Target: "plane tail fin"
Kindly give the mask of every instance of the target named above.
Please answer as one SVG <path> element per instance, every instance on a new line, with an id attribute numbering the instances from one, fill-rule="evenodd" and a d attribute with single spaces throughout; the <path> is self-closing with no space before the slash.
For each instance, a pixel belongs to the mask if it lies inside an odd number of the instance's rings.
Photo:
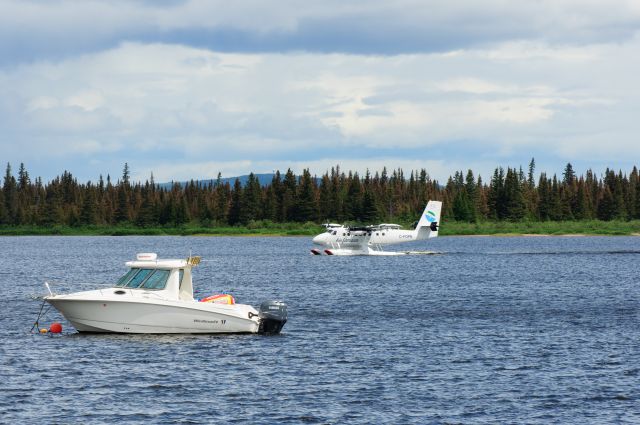
<path id="1" fill-rule="evenodd" d="M 440 224 L 440 220 L 442 205 L 441 201 L 430 200 L 427 205 L 421 216 L 416 228 L 417 235 L 417 239 L 424 239 L 437 237 Z"/>

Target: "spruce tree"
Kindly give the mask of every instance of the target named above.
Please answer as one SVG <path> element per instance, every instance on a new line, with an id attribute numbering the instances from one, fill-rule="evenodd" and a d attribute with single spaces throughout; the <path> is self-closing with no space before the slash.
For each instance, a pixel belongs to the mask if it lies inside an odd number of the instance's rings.
<path id="1" fill-rule="evenodd" d="M 488 210 L 488 218 L 495 220 L 499 220 L 503 219 L 505 215 L 504 210 L 504 169 L 501 167 L 495 169 L 489 188 L 487 200 Z"/>
<path id="2" fill-rule="evenodd" d="M 231 193 L 231 199 L 228 216 L 228 223 L 233 226 L 237 225 L 241 223 L 241 216 L 242 190 L 242 186 L 239 179 L 236 178 L 235 180 L 233 189 Z"/>
<path id="3" fill-rule="evenodd" d="M 281 202 L 281 221 L 285 222 L 294 221 L 296 199 L 297 183 L 296 177 L 291 169 L 288 169 L 283 180 Z"/>
<path id="4" fill-rule="evenodd" d="M 335 220 L 335 217 L 331 216 L 332 210 L 332 184 L 330 178 L 326 172 L 322 177 L 319 190 L 319 215 L 321 220 Z"/>
<path id="5" fill-rule="evenodd" d="M 250 172 L 247 183 L 242 192 L 240 208 L 240 215 L 239 222 L 245 225 L 251 221 L 259 220 L 263 217 L 260 208 L 262 204 L 261 187 L 258 180 L 253 173 Z"/>
<path id="6" fill-rule="evenodd" d="M 17 198 L 17 186 L 16 181 L 12 174 L 11 165 L 7 163 L 6 171 L 4 179 L 4 183 L 3 188 L 6 216 L 6 222 L 9 224 L 15 224 L 16 220 Z"/>
<path id="7" fill-rule="evenodd" d="M 81 211 L 79 220 L 81 224 L 88 225 L 93 225 L 97 224 L 98 220 L 98 207 L 94 191 L 91 186 L 91 182 L 89 182 L 86 189 L 83 203 Z"/>
<path id="8" fill-rule="evenodd" d="M 525 215 L 525 203 L 522 191 L 521 183 L 523 179 L 521 179 L 521 174 L 517 173 L 515 169 L 508 168 L 504 185 L 504 218 L 511 221 L 520 221 Z"/>
<path id="9" fill-rule="evenodd" d="M 309 169 L 305 169 L 300 179 L 297 196 L 295 212 L 295 221 L 304 222 L 316 220 L 318 207 L 316 196 L 316 190 L 314 181 L 310 173 Z"/>
<path id="10" fill-rule="evenodd" d="M 372 189 L 365 189 L 363 197 L 362 206 L 362 212 L 361 217 L 363 222 L 368 224 L 372 224 L 378 220 L 379 216 L 378 210 L 375 199 Z"/>
<path id="11" fill-rule="evenodd" d="M 349 207 L 347 213 L 347 219 L 352 220 L 358 221 L 362 220 L 362 209 L 363 199 L 362 186 L 357 172 L 349 176 L 349 182 L 347 198 Z"/>
<path id="12" fill-rule="evenodd" d="M 613 195 L 610 190 L 609 186 L 605 185 L 602 195 L 598 203 L 597 212 L 597 218 L 601 220 L 608 221 L 612 220 L 615 216 L 616 213 L 615 208 L 615 203 Z"/>

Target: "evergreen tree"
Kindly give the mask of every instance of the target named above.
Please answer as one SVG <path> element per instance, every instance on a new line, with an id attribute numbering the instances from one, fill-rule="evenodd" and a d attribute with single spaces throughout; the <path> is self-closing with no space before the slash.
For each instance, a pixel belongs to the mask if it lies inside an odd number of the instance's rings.
<path id="1" fill-rule="evenodd" d="M 508 168 L 504 185 L 504 218 L 511 221 L 520 221 L 525 215 L 525 202 L 523 197 L 521 184 L 523 180 L 520 174 L 516 173 L 516 170 Z"/>
<path id="2" fill-rule="evenodd" d="M 354 174 L 349 176 L 349 180 L 348 193 L 347 198 L 349 202 L 349 207 L 347 213 L 347 219 L 352 220 L 358 221 L 362 220 L 362 211 L 363 199 L 362 186 L 357 172 Z"/>
<path id="3" fill-rule="evenodd" d="M 246 224 L 253 220 L 260 220 L 262 215 L 260 209 L 262 204 L 261 193 L 261 188 L 258 180 L 253 173 L 250 173 L 246 186 L 242 192 L 240 208 L 240 223 Z"/>
<path id="4" fill-rule="evenodd" d="M 488 218 L 495 220 L 502 220 L 505 216 L 504 175 L 504 169 L 501 167 L 495 169 L 489 188 L 488 193 L 487 206 L 488 204 Z"/>
<path id="5" fill-rule="evenodd" d="M 176 203 L 175 225 L 179 226 L 188 223 L 190 219 L 187 203 L 185 197 L 180 197 Z"/>
<path id="6" fill-rule="evenodd" d="M 569 163 L 568 162 L 563 173 L 563 183 L 566 185 L 571 185 L 576 177 L 575 173 L 571 164 Z"/>
<path id="7" fill-rule="evenodd" d="M 551 184 L 550 180 L 546 178 L 546 173 L 541 173 L 540 176 L 538 186 L 538 196 L 537 215 L 540 220 L 545 221 L 550 220 L 552 213 L 552 207 Z"/>
<path id="8" fill-rule="evenodd" d="M 317 212 L 318 206 L 316 198 L 316 190 L 314 180 L 311 176 L 309 169 L 304 169 L 301 177 L 297 195 L 294 220 L 301 222 L 312 221 L 317 219 Z"/>
<path id="9" fill-rule="evenodd" d="M 7 224 L 15 224 L 16 220 L 17 200 L 17 186 L 16 181 L 12 174 L 11 165 L 7 163 L 6 171 L 4 179 L 3 192 L 4 195 L 6 220 Z"/>
<path id="10" fill-rule="evenodd" d="M 128 165 L 129 164 L 125 162 L 123 169 L 122 180 L 122 184 L 126 185 L 124 186 L 129 186 L 130 184 L 130 170 Z"/>
<path id="11" fill-rule="evenodd" d="M 4 225 L 9 224 L 8 220 L 7 215 L 6 205 L 4 195 L 4 191 L 1 187 L 0 190 L 0 225 Z"/>
<path id="12" fill-rule="evenodd" d="M 633 216 L 631 217 L 634 219 L 640 219 L 640 178 L 639 178 L 637 183 L 636 183 L 634 192 L 635 192 L 634 204 L 635 208 L 635 212 Z"/>
<path id="13" fill-rule="evenodd" d="M 453 218 L 457 221 L 462 221 L 469 222 L 474 221 L 473 214 L 471 210 L 471 203 L 468 195 L 465 188 L 463 188 L 457 192 L 454 198 L 453 205 Z"/>
<path id="14" fill-rule="evenodd" d="M 88 225 L 94 225 L 98 223 L 98 207 L 95 194 L 91 187 L 91 181 L 87 185 L 87 189 L 84 198 L 79 220 L 81 224 Z"/>
<path id="15" fill-rule="evenodd" d="M 64 223 L 64 217 L 61 204 L 61 198 L 56 183 L 50 183 L 46 193 L 46 198 L 42 216 L 41 216 L 39 225 L 52 226 L 62 224 Z"/>
<path id="16" fill-rule="evenodd" d="M 591 218 L 589 211 L 589 204 L 584 179 L 581 178 L 577 185 L 576 200 L 576 204 L 573 210 L 573 214 L 574 218 L 578 220 L 582 220 Z"/>
<path id="17" fill-rule="evenodd" d="M 278 220 L 278 206 L 277 197 L 274 188 L 273 183 L 266 188 L 265 195 L 263 203 L 262 211 L 264 219 L 266 219 L 275 222 Z"/>
<path id="18" fill-rule="evenodd" d="M 280 205 L 281 205 L 281 221 L 294 221 L 296 196 L 297 186 L 296 177 L 290 168 L 288 169 L 283 182 L 282 189 L 282 193 Z"/>
<path id="19" fill-rule="evenodd" d="M 156 217 L 156 209 L 154 203 L 152 199 L 152 186 L 148 185 L 144 193 L 142 203 L 140 208 L 137 214 L 136 221 L 136 225 L 140 227 L 147 227 L 152 226 L 158 224 L 158 220 Z"/>
<path id="20" fill-rule="evenodd" d="M 598 203 L 597 218 L 601 220 L 608 221 L 612 220 L 615 216 L 615 203 L 613 195 L 609 187 L 605 186 L 603 191 L 602 196 Z"/>
<path id="21" fill-rule="evenodd" d="M 535 158 L 534 160 L 533 156 L 529 164 L 528 171 L 528 177 L 527 182 L 530 190 L 533 190 L 535 187 L 535 180 L 534 176 L 535 170 Z"/>
<path id="22" fill-rule="evenodd" d="M 323 220 L 335 220 L 335 216 L 331 216 L 332 212 L 332 183 L 327 173 L 322 176 L 319 191 L 319 204 L 320 218 Z"/>
<path id="23" fill-rule="evenodd" d="M 477 187 L 473 173 L 471 169 L 469 169 L 465 178 L 465 186 L 464 188 L 469 200 L 469 204 L 467 221 L 472 222 L 476 222 L 478 213 L 479 196 Z"/>
<path id="24" fill-rule="evenodd" d="M 379 215 L 374 195 L 372 189 L 365 189 L 363 197 L 362 208 L 362 213 L 361 218 L 364 223 L 373 223 L 377 221 L 379 217 Z"/>
<path id="25" fill-rule="evenodd" d="M 114 218 L 116 223 L 121 223 L 126 222 L 130 220 L 130 210 L 129 197 L 125 185 L 121 184 L 117 190 L 117 205 Z"/>
<path id="26" fill-rule="evenodd" d="M 233 189 L 231 193 L 231 200 L 228 217 L 228 223 L 233 226 L 240 224 L 242 219 L 241 215 L 242 192 L 242 187 L 240 181 L 236 177 Z"/>

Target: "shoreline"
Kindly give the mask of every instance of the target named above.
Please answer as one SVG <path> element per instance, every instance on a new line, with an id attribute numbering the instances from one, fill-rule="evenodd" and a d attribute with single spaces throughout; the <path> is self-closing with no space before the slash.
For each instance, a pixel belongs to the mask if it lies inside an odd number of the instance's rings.
<path id="1" fill-rule="evenodd" d="M 312 237 L 325 231 L 324 227 L 310 222 L 305 223 L 270 223 L 267 227 L 251 223 L 245 227 L 218 226 L 210 227 L 194 224 L 177 227 L 137 227 L 129 225 L 112 226 L 98 225 L 73 227 L 61 225 L 48 227 L 40 226 L 0 226 L 0 236 L 160 236 L 241 237 Z M 626 221 L 611 221 L 587 220 L 585 221 L 557 222 L 481 222 L 477 223 L 455 222 L 443 222 L 440 229 L 439 237 L 458 237 L 462 236 L 481 237 L 555 237 L 618 236 L 640 236 L 640 220 Z M 409 225 L 404 229 L 412 229 Z"/>
<path id="2" fill-rule="evenodd" d="M 114 232 L 113 234 L 106 233 L 68 232 L 63 233 L 55 232 L 48 233 L 44 232 L 32 233 L 10 233 L 0 232 L 0 237 L 31 237 L 35 236 L 50 237 L 121 237 L 140 236 L 163 237 L 171 236 L 190 237 L 232 237 L 236 238 L 251 237 L 263 237 L 272 238 L 289 237 L 310 238 L 316 235 L 302 234 L 270 233 L 180 233 L 175 232 L 169 233 L 146 233 L 142 232 L 138 233 L 133 232 L 129 233 Z M 508 237 L 544 238 L 563 237 L 573 237 L 577 238 L 584 237 L 640 237 L 640 233 L 634 233 L 625 234 L 621 233 L 611 234 L 601 233 L 510 233 L 454 234 L 439 235 L 438 237 L 450 238 L 467 237 L 477 238 Z"/>

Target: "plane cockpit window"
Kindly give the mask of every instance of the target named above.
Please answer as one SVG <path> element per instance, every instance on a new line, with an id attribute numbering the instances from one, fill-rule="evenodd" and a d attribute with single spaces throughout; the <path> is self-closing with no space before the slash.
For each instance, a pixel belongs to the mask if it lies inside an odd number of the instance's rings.
<path id="1" fill-rule="evenodd" d="M 334 231 L 333 230 L 332 235 L 337 235 L 337 233 L 338 232 Z"/>

